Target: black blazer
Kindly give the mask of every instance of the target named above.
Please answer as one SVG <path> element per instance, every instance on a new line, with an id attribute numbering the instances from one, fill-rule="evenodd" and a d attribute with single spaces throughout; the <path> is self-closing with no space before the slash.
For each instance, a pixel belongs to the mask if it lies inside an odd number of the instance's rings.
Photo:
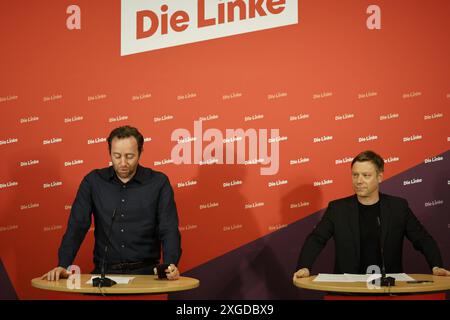
<path id="1" fill-rule="evenodd" d="M 311 270 L 313 263 L 330 238 L 333 237 L 335 242 L 335 273 L 359 273 L 360 261 L 360 243 L 358 203 L 357 196 L 353 195 L 349 197 L 331 201 L 324 215 L 313 231 L 306 239 L 298 259 L 297 270 L 305 267 Z M 387 273 L 403 273 L 402 262 L 403 241 L 405 236 L 412 242 L 414 248 L 422 252 L 431 268 L 436 266 L 442 267 L 443 263 L 439 249 L 435 241 L 418 220 L 410 209 L 406 200 L 401 198 L 380 193 L 381 238 L 384 251 L 385 268 Z"/>

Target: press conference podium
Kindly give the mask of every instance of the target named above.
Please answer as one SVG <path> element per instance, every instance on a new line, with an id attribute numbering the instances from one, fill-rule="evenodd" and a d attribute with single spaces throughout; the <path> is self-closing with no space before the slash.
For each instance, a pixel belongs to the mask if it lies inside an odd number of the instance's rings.
<path id="1" fill-rule="evenodd" d="M 396 281 L 395 286 L 389 287 L 370 288 L 365 282 L 314 282 L 316 276 L 312 276 L 305 278 L 298 278 L 293 281 L 294 285 L 300 288 L 305 289 L 326 292 L 325 300 L 417 300 L 446 300 L 446 295 L 445 291 L 450 290 L 450 277 L 435 276 L 428 274 L 409 274 L 412 279 L 434 281 L 431 283 L 426 283 L 410 284 L 404 281 Z"/>
<path id="2" fill-rule="evenodd" d="M 99 275 L 87 274 L 80 274 L 80 286 L 77 288 L 76 286 L 68 285 L 67 279 L 60 279 L 57 281 L 49 281 L 40 277 L 31 280 L 31 285 L 36 288 L 47 290 L 70 293 L 108 295 L 125 295 L 148 294 L 161 294 L 187 290 L 193 289 L 198 287 L 200 282 L 196 279 L 188 277 L 181 277 L 176 280 L 158 279 L 156 275 L 107 275 L 105 276 L 122 277 L 135 277 L 127 284 L 116 284 L 111 287 L 98 288 L 86 283 L 91 277 Z"/>

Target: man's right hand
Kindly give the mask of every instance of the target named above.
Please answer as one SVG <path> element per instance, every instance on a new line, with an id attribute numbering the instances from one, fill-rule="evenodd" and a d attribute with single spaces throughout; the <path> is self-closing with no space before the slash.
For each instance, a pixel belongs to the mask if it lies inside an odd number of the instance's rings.
<path id="1" fill-rule="evenodd" d="M 65 268 L 61 267 L 57 267 L 51 270 L 47 273 L 42 276 L 41 279 L 46 279 L 49 281 L 58 281 L 59 279 L 68 278 L 70 274 L 69 274 Z"/>
<path id="2" fill-rule="evenodd" d="M 299 278 L 303 278 L 308 277 L 310 276 L 310 272 L 308 268 L 302 268 L 295 272 L 293 278 L 294 281 Z"/>

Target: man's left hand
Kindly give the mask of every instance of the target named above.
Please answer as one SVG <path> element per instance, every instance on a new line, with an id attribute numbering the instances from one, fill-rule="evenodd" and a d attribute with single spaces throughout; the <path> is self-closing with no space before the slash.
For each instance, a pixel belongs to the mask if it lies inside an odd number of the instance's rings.
<path id="1" fill-rule="evenodd" d="M 433 275 L 438 276 L 450 276 L 450 271 L 447 270 L 443 268 L 437 267 L 435 267 L 431 270 L 433 271 Z"/>
<path id="2" fill-rule="evenodd" d="M 179 279 L 180 275 L 179 271 L 175 265 L 174 264 L 170 264 L 168 268 L 165 271 L 167 275 L 167 279 L 171 280 L 175 280 Z"/>

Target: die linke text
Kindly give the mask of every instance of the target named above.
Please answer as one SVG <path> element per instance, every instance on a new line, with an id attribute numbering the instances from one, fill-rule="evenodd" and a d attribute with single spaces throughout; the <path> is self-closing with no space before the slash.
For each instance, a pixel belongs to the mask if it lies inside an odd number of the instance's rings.
<path id="1" fill-rule="evenodd" d="M 136 39 L 148 38 L 156 34 L 165 35 L 174 32 L 183 32 L 190 26 L 191 20 L 191 16 L 197 16 L 197 28 L 201 28 L 251 19 L 280 14 L 285 10 L 286 0 L 237 0 L 217 3 L 217 9 L 214 14 L 209 15 L 205 9 L 205 2 L 209 0 L 197 0 L 197 10 L 196 14 L 182 10 L 175 11 L 164 3 L 156 12 L 152 10 L 141 10 L 136 12 Z"/>

